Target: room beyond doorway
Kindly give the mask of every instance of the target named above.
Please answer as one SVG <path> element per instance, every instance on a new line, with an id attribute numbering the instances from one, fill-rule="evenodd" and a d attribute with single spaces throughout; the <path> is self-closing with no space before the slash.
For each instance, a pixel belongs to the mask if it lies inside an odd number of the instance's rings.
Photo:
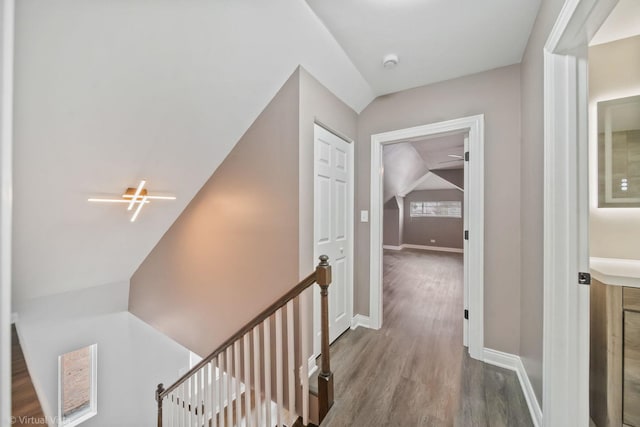
<path id="1" fill-rule="evenodd" d="M 464 259 L 464 285 L 465 303 L 464 307 L 468 314 L 467 324 L 469 353 L 472 358 L 483 360 L 484 342 L 484 222 L 484 173 L 483 166 L 484 115 L 463 118 L 372 135 L 371 160 L 371 220 L 370 237 L 371 241 L 370 264 L 370 324 L 375 330 L 383 326 L 383 289 L 382 285 L 383 235 L 383 203 L 384 199 L 383 184 L 383 146 L 403 142 L 407 142 L 454 134 L 462 132 L 468 135 L 465 142 L 464 162 L 465 190 L 465 210 L 468 214 L 464 232 L 464 248 L 467 255 Z M 460 312 L 461 317 L 466 313 Z"/>

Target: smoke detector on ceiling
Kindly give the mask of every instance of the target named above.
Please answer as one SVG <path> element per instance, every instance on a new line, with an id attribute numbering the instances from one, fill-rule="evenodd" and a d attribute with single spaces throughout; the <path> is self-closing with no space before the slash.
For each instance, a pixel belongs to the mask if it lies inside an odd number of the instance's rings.
<path id="1" fill-rule="evenodd" d="M 384 67 L 384 68 L 389 69 L 394 68 L 398 63 L 398 56 L 394 54 L 389 54 L 384 57 L 382 63 Z"/>

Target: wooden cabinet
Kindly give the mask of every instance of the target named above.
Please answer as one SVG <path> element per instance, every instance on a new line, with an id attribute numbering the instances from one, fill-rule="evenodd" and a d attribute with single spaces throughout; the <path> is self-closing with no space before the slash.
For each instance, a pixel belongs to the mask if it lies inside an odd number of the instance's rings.
<path id="1" fill-rule="evenodd" d="M 640 427 L 640 288 L 631 288 L 604 284 L 594 279 L 591 287 L 590 332 L 590 414 L 597 427 Z"/>
<path id="2" fill-rule="evenodd" d="M 627 310 L 627 289 L 625 289 L 624 332 L 623 363 L 623 422 L 627 425 L 635 427 L 640 426 L 640 311 Z M 640 289 L 634 289 L 634 291 L 640 291 Z"/>

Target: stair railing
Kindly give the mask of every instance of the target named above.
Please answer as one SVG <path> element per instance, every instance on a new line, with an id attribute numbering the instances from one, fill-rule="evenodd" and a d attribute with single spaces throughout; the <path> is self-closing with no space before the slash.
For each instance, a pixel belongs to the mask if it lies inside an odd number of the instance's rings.
<path id="1" fill-rule="evenodd" d="M 295 316 L 295 303 L 304 308 L 312 306 L 305 291 L 315 283 L 319 284 L 321 299 L 321 367 L 318 382 L 318 421 L 322 421 L 333 404 L 333 375 L 330 369 L 328 289 L 331 279 L 331 269 L 327 256 L 323 255 L 315 271 L 249 322 L 169 387 L 159 384 L 155 393 L 157 404 L 157 427 L 191 426 L 206 427 L 231 427 L 235 426 L 256 427 L 290 426 L 299 419 L 305 427 L 310 422 L 309 399 L 309 359 L 312 354 L 308 311 L 299 308 Z M 272 377 L 272 353 L 275 353 L 275 378 Z M 285 402 L 285 373 L 287 384 L 287 394 Z M 295 385 L 299 374 L 301 388 Z M 296 372 L 298 363 L 301 363 L 300 372 Z M 294 360 L 297 353 L 300 357 L 298 361 Z M 275 346 L 270 345 L 274 336 Z M 286 347 L 282 337 L 286 335 Z M 273 389 L 276 396 L 272 399 Z"/>

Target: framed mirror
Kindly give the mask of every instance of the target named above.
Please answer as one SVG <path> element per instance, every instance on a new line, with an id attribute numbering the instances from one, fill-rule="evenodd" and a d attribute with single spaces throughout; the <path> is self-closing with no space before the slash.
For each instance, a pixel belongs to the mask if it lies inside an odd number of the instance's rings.
<path id="1" fill-rule="evenodd" d="M 599 102 L 597 106 L 598 125 L 598 207 L 640 207 L 640 96 L 628 97 Z"/>

